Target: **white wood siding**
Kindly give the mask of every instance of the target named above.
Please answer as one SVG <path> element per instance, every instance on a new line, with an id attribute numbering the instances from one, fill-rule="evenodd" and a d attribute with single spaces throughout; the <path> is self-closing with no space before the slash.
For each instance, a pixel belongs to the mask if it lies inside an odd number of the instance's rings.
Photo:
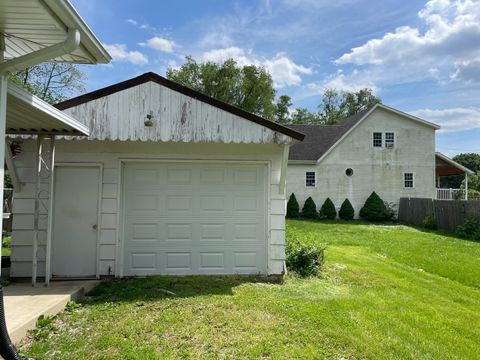
<path id="1" fill-rule="evenodd" d="M 279 193 L 280 171 L 282 162 L 283 146 L 277 145 L 203 144 L 122 142 L 100 141 L 65 141 L 56 142 L 56 163 L 103 163 L 102 198 L 100 202 L 101 214 L 99 249 L 99 267 L 101 275 L 114 274 L 116 270 L 118 231 L 118 217 L 119 173 L 120 159 L 162 159 L 248 161 L 265 161 L 269 163 L 270 171 L 268 175 L 269 190 L 267 206 L 268 250 L 268 274 L 282 274 L 285 255 L 285 223 L 284 219 L 285 195 Z M 31 268 L 33 227 L 34 175 L 35 143 L 31 140 L 22 140 L 22 153 L 15 158 L 20 180 L 24 185 L 21 192 L 14 193 L 14 216 L 12 246 L 12 264 L 11 273 L 12 277 L 31 277 Z M 43 277 L 45 266 L 45 245 L 46 233 L 41 233 L 38 258 L 38 275 Z M 46 221 L 41 221 L 42 228 L 46 230 Z M 42 184 L 47 191 L 50 184 Z"/>
<path id="2" fill-rule="evenodd" d="M 65 110 L 66 113 L 77 119 L 90 127 L 91 133 L 89 140 L 107 140 L 158 141 L 223 143 L 288 144 L 293 141 L 290 137 L 228 112 L 160 85 L 153 82 L 148 82 Z M 153 114 L 153 127 L 146 127 L 143 122 L 149 113 Z"/>

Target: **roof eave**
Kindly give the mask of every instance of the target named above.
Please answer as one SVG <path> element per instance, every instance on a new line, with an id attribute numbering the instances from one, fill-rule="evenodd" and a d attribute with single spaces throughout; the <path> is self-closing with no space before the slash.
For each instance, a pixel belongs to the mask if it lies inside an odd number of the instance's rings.
<path id="1" fill-rule="evenodd" d="M 9 83 L 8 86 L 8 94 L 13 96 L 24 103 L 42 112 L 68 126 L 74 130 L 71 135 L 84 135 L 88 136 L 90 133 L 89 127 L 81 123 L 72 117 L 59 110 L 37 97 L 24 90 L 13 84 Z"/>
<path id="2" fill-rule="evenodd" d="M 43 0 L 43 3 L 49 8 L 52 13 L 58 17 L 63 24 L 65 24 L 66 30 L 70 28 L 78 29 L 81 34 L 81 44 L 88 52 L 91 56 L 92 65 L 97 63 L 104 64 L 111 62 L 111 57 L 99 40 L 78 13 L 69 1 L 65 0 Z"/>
<path id="3" fill-rule="evenodd" d="M 436 157 L 437 156 L 444 161 L 457 168 L 461 170 L 467 174 L 470 175 L 474 174 L 475 172 L 467 168 L 450 158 L 443 154 L 439 152 L 435 152 Z"/>

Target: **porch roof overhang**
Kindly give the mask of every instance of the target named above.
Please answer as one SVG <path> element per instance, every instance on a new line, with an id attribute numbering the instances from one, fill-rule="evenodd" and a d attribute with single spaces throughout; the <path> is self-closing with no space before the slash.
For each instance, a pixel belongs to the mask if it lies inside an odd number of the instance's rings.
<path id="1" fill-rule="evenodd" d="M 75 119 L 19 87 L 9 82 L 7 92 L 6 134 L 49 135 L 65 135 L 80 136 L 89 135 L 89 128 Z"/>
<path id="2" fill-rule="evenodd" d="M 465 167 L 439 152 L 436 152 L 435 156 L 436 166 L 436 176 L 444 176 L 465 175 L 470 175 L 474 173 L 473 171 Z"/>
<path id="3" fill-rule="evenodd" d="M 0 0 L 0 43 L 0 49 L 4 46 L 4 65 L 11 61 L 46 48 L 62 43 L 68 37 L 70 30 L 77 30 L 80 39 L 78 46 L 70 52 L 58 52 L 54 57 L 43 60 L 86 64 L 107 63 L 112 59 L 103 46 L 73 7 L 68 0 Z M 21 66 L 12 68 L 8 71 L 22 70 Z"/>

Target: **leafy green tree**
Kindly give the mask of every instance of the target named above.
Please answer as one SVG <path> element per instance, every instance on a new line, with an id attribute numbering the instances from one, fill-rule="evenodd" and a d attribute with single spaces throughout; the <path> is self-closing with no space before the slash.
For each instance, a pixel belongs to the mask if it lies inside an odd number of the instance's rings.
<path id="1" fill-rule="evenodd" d="M 275 121 L 281 124 L 285 124 L 290 122 L 289 121 L 290 117 L 289 108 L 292 104 L 291 98 L 287 95 L 281 95 L 278 100 L 276 104 L 275 113 Z"/>
<path id="2" fill-rule="evenodd" d="M 216 99 L 238 107 L 244 110 L 268 119 L 274 119 L 277 110 L 274 101 L 276 92 L 274 88 L 271 76 L 263 67 L 252 65 L 239 66 L 234 59 L 230 59 L 220 63 L 210 62 L 199 63 L 188 55 L 184 64 L 178 69 L 169 68 L 166 73 L 167 78 Z"/>
<path id="3" fill-rule="evenodd" d="M 297 108 L 291 114 L 289 123 L 294 124 L 317 124 L 322 123 L 322 121 L 318 115 L 318 114 L 312 112 L 305 108 Z"/>
<path id="4" fill-rule="evenodd" d="M 474 174 L 468 176 L 468 188 L 476 191 L 480 191 L 480 171 L 479 171 Z M 465 189 L 465 180 L 463 180 L 461 184 L 461 188 Z"/>
<path id="5" fill-rule="evenodd" d="M 310 196 L 305 202 L 302 211 L 302 217 L 308 219 L 316 219 L 318 218 L 318 214 L 315 202 L 314 201 Z"/>
<path id="6" fill-rule="evenodd" d="M 58 63 L 48 62 L 36 65 L 14 73 L 10 74 L 9 79 L 12 82 L 22 87 L 47 102 L 53 104 L 67 99 L 85 91 L 85 75 L 80 69 L 78 65 L 65 63 Z"/>
<path id="7" fill-rule="evenodd" d="M 351 203 L 348 199 L 345 199 L 341 206 L 340 210 L 339 211 L 339 217 L 344 220 L 353 220 L 354 216 L 354 209 Z"/>
<path id="8" fill-rule="evenodd" d="M 355 92 L 342 92 L 335 89 L 326 89 L 323 95 L 321 104 L 318 106 L 319 110 L 319 116 L 322 122 L 326 124 L 335 124 L 340 122 L 344 118 L 354 115 L 359 112 L 363 111 L 376 104 L 381 103 L 381 99 L 373 94 L 373 90 L 365 88 Z"/>
<path id="9" fill-rule="evenodd" d="M 321 207 L 319 214 L 320 219 L 326 219 L 333 220 L 336 218 L 337 214 L 335 207 L 331 199 L 327 198 Z"/>
<path id="10" fill-rule="evenodd" d="M 386 221 L 391 219 L 392 215 L 382 199 L 374 192 L 367 198 L 367 199 L 359 214 L 361 218 L 370 221 Z"/>
<path id="11" fill-rule="evenodd" d="M 480 154 L 476 153 L 463 153 L 457 155 L 453 157 L 453 160 L 467 168 L 475 172 L 479 172 L 480 170 Z"/>
<path id="12" fill-rule="evenodd" d="M 299 205 L 294 193 L 292 193 L 289 198 L 288 202 L 287 203 L 287 212 L 286 217 L 289 218 L 297 218 L 300 216 L 299 209 Z"/>

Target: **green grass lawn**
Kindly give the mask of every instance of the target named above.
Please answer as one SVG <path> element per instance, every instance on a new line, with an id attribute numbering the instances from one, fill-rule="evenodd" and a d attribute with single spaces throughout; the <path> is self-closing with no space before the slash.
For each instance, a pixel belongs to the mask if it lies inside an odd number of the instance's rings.
<path id="1" fill-rule="evenodd" d="M 253 358 L 300 359 L 479 359 L 480 350 L 480 244 L 398 225 L 378 226 L 359 223 L 288 221 L 287 237 L 306 243 L 327 244 L 326 263 L 322 278 L 301 279 L 289 276 L 283 285 L 258 282 L 255 278 L 213 277 L 152 277 L 134 280 L 105 282 L 93 291 L 89 300 L 77 307 L 73 306 L 50 321 L 45 321 L 22 346 L 22 353 L 36 359 L 166 359 L 174 358 L 221 359 Z M 173 291 L 177 296 L 166 295 L 162 289 Z"/>

